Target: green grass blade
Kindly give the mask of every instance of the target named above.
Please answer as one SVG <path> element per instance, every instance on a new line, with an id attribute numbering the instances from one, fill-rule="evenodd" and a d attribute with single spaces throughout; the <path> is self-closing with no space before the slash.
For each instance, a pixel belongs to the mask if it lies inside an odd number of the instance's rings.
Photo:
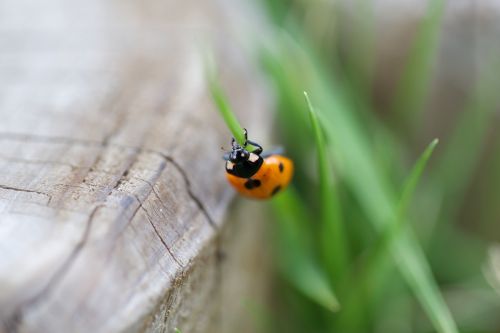
<path id="1" fill-rule="evenodd" d="M 334 282 L 339 282 L 347 267 L 347 256 L 346 235 L 343 229 L 341 213 L 341 209 L 338 196 L 332 175 L 333 169 L 328 157 L 324 136 L 318 120 L 317 115 L 312 105 L 307 92 L 303 92 L 308 106 L 310 119 L 312 126 L 317 149 L 318 170 L 320 190 L 321 212 L 321 224 L 320 231 L 322 256 L 326 266 L 330 273 Z"/>
<path id="2" fill-rule="evenodd" d="M 306 210 L 298 194 L 294 191 L 293 187 L 290 187 L 274 199 L 271 203 L 275 213 L 278 229 L 277 235 L 278 241 L 279 260 L 278 265 L 285 279 L 288 281 L 298 290 L 313 301 L 331 311 L 336 311 L 339 307 L 339 303 L 325 273 L 316 262 L 316 259 L 312 250 L 310 236 L 310 227 L 306 225 L 309 220 Z"/>
<path id="3" fill-rule="evenodd" d="M 355 192 L 365 210 L 370 214 L 372 223 L 379 232 L 383 232 L 398 210 L 392 191 L 384 181 L 384 177 L 374 167 L 374 159 L 371 155 L 368 143 L 359 132 L 360 130 L 346 113 L 332 113 L 325 114 L 325 127 L 332 140 L 337 143 L 336 148 L 341 150 L 344 165 L 343 169 L 345 178 Z M 433 322 L 438 332 L 447 333 L 456 333 L 457 329 L 454 321 L 433 277 L 428 263 L 416 239 L 410 230 L 405 230 L 391 247 L 391 254 L 398 264 L 400 271 Z M 329 104 L 333 105 L 332 109 L 343 110 L 337 101 L 330 100 Z"/>
<path id="4" fill-rule="evenodd" d="M 443 298 L 437 285 L 433 280 L 433 275 L 426 261 L 425 256 L 420 247 L 416 247 L 417 241 L 415 237 L 411 231 L 402 232 L 401 240 L 394 240 L 393 253 L 397 261 L 405 261 L 405 269 L 400 271 L 409 285 L 414 291 L 417 298 L 427 313 L 437 331 L 445 333 L 459 333 L 456 324 Z"/>
<path id="5" fill-rule="evenodd" d="M 209 56 L 207 56 L 205 62 L 205 69 L 208 85 L 211 95 L 216 107 L 236 141 L 239 145 L 244 146 L 245 142 L 244 130 L 233 111 L 218 79 L 216 73 L 215 65 Z M 252 151 L 256 148 L 251 145 L 245 147 L 248 151 Z"/>
<path id="6" fill-rule="evenodd" d="M 485 154 L 485 149 L 491 144 L 491 135 L 497 123 L 496 112 L 500 98 L 498 87 L 500 83 L 500 60 L 498 47 L 493 46 L 493 50 L 489 51 L 485 61 L 478 66 L 476 83 L 470 96 L 455 124 L 451 135 L 443 141 L 444 149 L 433 171 L 431 184 L 438 188 L 443 200 L 439 214 L 435 217 L 433 231 L 429 238 L 429 255 L 433 258 L 437 273 L 442 279 L 450 280 L 469 275 L 481 269 L 484 253 L 477 244 L 474 236 L 465 234 L 453 226 L 453 222 L 459 219 L 459 214 L 464 210 L 463 203 L 474 208 L 474 218 L 476 230 L 480 230 L 487 225 L 492 225 L 498 218 L 481 215 L 488 211 L 488 207 L 497 207 L 491 202 L 497 202 L 498 193 L 487 189 L 499 189 L 495 179 L 498 174 L 497 169 L 488 175 L 484 167 L 491 164 Z M 483 188 L 476 189 L 481 195 L 480 204 L 466 199 L 473 183 L 477 182 L 479 178 L 479 183 L 485 184 Z M 446 253 L 455 253 L 460 260 L 447 260 Z M 488 151 L 488 155 L 492 156 L 493 151 Z M 481 177 L 476 173 L 481 169 Z"/>
<path id="7" fill-rule="evenodd" d="M 362 275 L 362 280 L 369 280 L 373 270 L 383 266 L 381 263 L 385 254 L 389 249 L 393 241 L 399 237 L 401 231 L 404 230 L 405 225 L 409 220 L 407 217 L 407 212 L 409 204 L 414 194 L 415 190 L 430 157 L 439 141 L 438 139 L 434 139 L 428 146 L 415 164 L 411 171 L 409 176 L 404 185 L 399 202 L 395 219 L 388 225 L 371 255 L 366 261 L 365 271 Z"/>
<path id="8" fill-rule="evenodd" d="M 408 206 L 415 191 L 417 185 L 422 175 L 427 163 L 439 141 L 437 138 L 431 142 L 422 154 L 412 169 L 403 189 L 401 197 L 398 205 L 398 209 L 397 220 L 403 220 L 407 213 Z M 395 227 L 388 229 L 397 229 L 396 225 Z"/>
<path id="9" fill-rule="evenodd" d="M 213 75 L 209 80 L 209 86 L 211 95 L 218 110 L 232 134 L 236 141 L 241 145 L 243 145 L 245 140 L 244 135 L 244 131 L 231 108 L 227 99 L 219 83 Z"/>
<path id="10" fill-rule="evenodd" d="M 414 124 L 419 125 L 420 121 L 418 117 L 423 109 L 432 73 L 432 69 L 436 56 L 440 31 L 440 27 L 445 7 L 445 0 L 428 0 L 427 5 L 428 6 L 426 16 L 420 26 L 414 43 L 410 51 L 409 58 L 403 70 L 396 92 L 392 111 L 397 120 L 401 121 L 406 125 Z"/>
<path id="11" fill-rule="evenodd" d="M 174 333 L 182 333 L 178 328 L 174 328 Z"/>
<path id="12" fill-rule="evenodd" d="M 386 280 L 388 271 L 388 260 L 390 257 L 390 248 L 394 240 L 398 238 L 403 230 L 408 219 L 406 218 L 408 206 L 414 193 L 419 180 L 426 166 L 428 161 L 438 142 L 436 138 L 428 146 L 415 164 L 403 188 L 398 206 L 398 210 L 396 218 L 389 224 L 372 251 L 357 267 L 360 267 L 351 273 L 351 277 L 355 282 L 356 287 L 349 293 L 349 297 L 346 304 L 346 312 L 342 320 L 352 321 L 356 321 L 355 315 L 356 307 L 367 299 L 373 299 L 376 287 L 382 280 Z"/>
<path id="13" fill-rule="evenodd" d="M 360 129 L 353 122 L 347 113 L 332 112 L 325 115 L 325 127 L 333 142 L 337 143 L 336 148 L 341 150 L 344 175 L 345 179 L 355 192 L 361 204 L 371 217 L 370 221 L 379 232 L 384 232 L 388 222 L 392 220 L 397 211 L 397 205 L 394 199 L 393 192 L 385 181 L 383 176 L 374 167 L 375 163 L 367 141 L 360 133 Z M 428 263 L 416 239 L 410 230 L 405 230 L 391 247 L 391 254 L 398 264 L 400 271 L 433 322 L 438 332 L 447 333 L 456 333 L 457 329 L 454 321 L 433 277 Z M 331 100 L 327 103 L 332 105 L 331 110 L 342 110 L 343 106 L 339 105 L 337 101 Z"/>
<path id="14" fill-rule="evenodd" d="M 276 61 L 268 63 L 292 63 L 288 60 L 294 56 L 299 57 L 297 63 L 301 64 L 302 72 L 309 73 L 308 77 L 302 77 L 302 86 L 306 86 L 315 93 L 318 110 L 318 115 L 331 145 L 330 150 L 343 181 L 355 197 L 368 220 L 379 233 L 383 233 L 387 226 L 394 218 L 397 213 L 397 191 L 391 186 L 385 173 L 376 167 L 377 163 L 368 137 L 363 130 L 356 118 L 353 109 L 349 107 L 338 83 L 330 79 L 324 71 L 305 42 L 298 47 L 286 48 Z M 390 252 L 407 283 L 431 320 L 436 330 L 441 333 L 457 333 L 456 325 L 433 277 L 430 267 L 418 242 L 410 228 L 406 228 L 390 247 Z M 301 93 L 294 90 L 295 86 L 291 83 L 284 80 L 279 82 L 280 90 L 287 90 L 286 95 Z M 297 67 L 289 67 L 281 70 L 295 72 Z"/>
<path id="15" fill-rule="evenodd" d="M 307 259 L 301 260 L 300 261 L 296 259 L 296 261 L 293 266 L 288 266 L 286 276 L 289 282 L 293 284 L 296 289 L 306 296 L 320 305 L 333 312 L 339 311 L 340 306 L 338 301 L 330 286 L 328 278 L 321 269 L 320 266 Z"/>

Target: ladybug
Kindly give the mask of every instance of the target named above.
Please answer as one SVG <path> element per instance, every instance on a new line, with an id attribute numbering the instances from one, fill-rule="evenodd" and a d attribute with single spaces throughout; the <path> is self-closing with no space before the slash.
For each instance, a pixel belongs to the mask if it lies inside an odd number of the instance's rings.
<path id="1" fill-rule="evenodd" d="M 291 180 L 294 168 L 292 160 L 279 154 L 279 151 L 264 153 L 261 145 L 249 140 L 246 129 L 244 129 L 245 141 L 243 146 L 239 145 L 233 137 L 232 140 L 232 150 L 224 156 L 226 163 L 225 168 L 228 181 L 240 194 L 246 197 L 254 199 L 266 199 L 272 197 L 276 194 L 285 189 Z M 257 148 L 251 152 L 246 149 L 248 143 Z"/>

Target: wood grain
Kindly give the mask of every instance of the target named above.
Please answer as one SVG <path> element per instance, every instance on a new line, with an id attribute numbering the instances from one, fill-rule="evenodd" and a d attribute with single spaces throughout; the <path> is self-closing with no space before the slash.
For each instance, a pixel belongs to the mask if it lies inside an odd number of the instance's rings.
<path id="1" fill-rule="evenodd" d="M 242 121 L 249 130 L 261 136 L 267 131 L 261 124 L 269 103 L 260 79 L 243 50 L 240 37 L 252 35 L 258 14 L 239 1 L 145 1 L 137 2 L 82 0 L 67 2 L 62 0 L 34 1 L 4 0 L 0 6 L 0 308 L 1 330 L 9 332 L 71 332 L 172 331 L 170 317 L 160 305 L 177 292 L 183 281 L 204 271 L 220 274 L 216 265 L 224 219 L 232 194 L 224 180 L 220 147 L 228 141 L 229 135 L 213 107 L 205 85 L 200 47 L 204 42 L 213 45 L 217 62 L 222 64 L 221 73 L 222 81 Z M 190 303 L 208 307 L 209 298 L 193 298 Z M 154 316 L 164 316 L 162 324 L 147 325 Z M 201 293 L 206 292 L 201 283 L 196 287 Z"/>

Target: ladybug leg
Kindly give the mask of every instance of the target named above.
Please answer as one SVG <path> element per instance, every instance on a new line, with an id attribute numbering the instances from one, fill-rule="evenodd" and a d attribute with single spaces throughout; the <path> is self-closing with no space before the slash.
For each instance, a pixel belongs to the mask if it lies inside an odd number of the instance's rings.
<path id="1" fill-rule="evenodd" d="M 255 147 L 257 148 L 252 152 L 258 155 L 260 155 L 263 151 L 263 149 L 261 145 L 255 142 L 248 140 L 247 140 L 246 144 L 250 144 Z"/>
<path id="2" fill-rule="evenodd" d="M 242 129 L 244 130 L 244 146 L 243 144 L 244 148 L 248 143 L 248 132 L 246 128 Z"/>
<path id="3" fill-rule="evenodd" d="M 245 127 L 244 129 L 244 133 L 245 141 L 243 147 L 247 147 L 248 145 L 249 144 L 257 148 L 252 152 L 258 155 L 260 155 L 263 151 L 263 147 L 255 142 L 248 140 L 248 132 Z"/>

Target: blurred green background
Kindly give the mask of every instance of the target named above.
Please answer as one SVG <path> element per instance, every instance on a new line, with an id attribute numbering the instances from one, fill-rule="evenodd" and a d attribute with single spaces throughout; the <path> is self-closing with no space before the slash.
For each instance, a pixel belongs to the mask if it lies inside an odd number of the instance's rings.
<path id="1" fill-rule="evenodd" d="M 379 9 L 373 1 L 261 0 L 274 26 L 269 44 L 261 48 L 260 61 L 277 94 L 276 141 L 284 144 L 288 154 L 297 163 L 294 185 L 270 202 L 276 259 L 281 273 L 274 292 L 275 305 L 261 317 L 263 330 L 271 332 L 450 332 L 500 332 L 499 267 L 499 257 L 495 244 L 500 239 L 500 142 L 498 134 L 499 60 L 496 43 L 485 42 L 478 57 L 475 51 L 489 31 L 476 28 L 482 23 L 479 19 L 455 23 L 459 33 L 445 32 L 450 3 L 441 0 L 413 1 L 421 11 L 410 15 Z M 387 37 L 387 31 L 400 32 L 398 39 Z M 308 91 L 311 107 L 306 102 L 303 91 Z M 381 21 L 389 26 L 381 29 Z M 475 16 L 472 4 L 470 15 Z"/>

